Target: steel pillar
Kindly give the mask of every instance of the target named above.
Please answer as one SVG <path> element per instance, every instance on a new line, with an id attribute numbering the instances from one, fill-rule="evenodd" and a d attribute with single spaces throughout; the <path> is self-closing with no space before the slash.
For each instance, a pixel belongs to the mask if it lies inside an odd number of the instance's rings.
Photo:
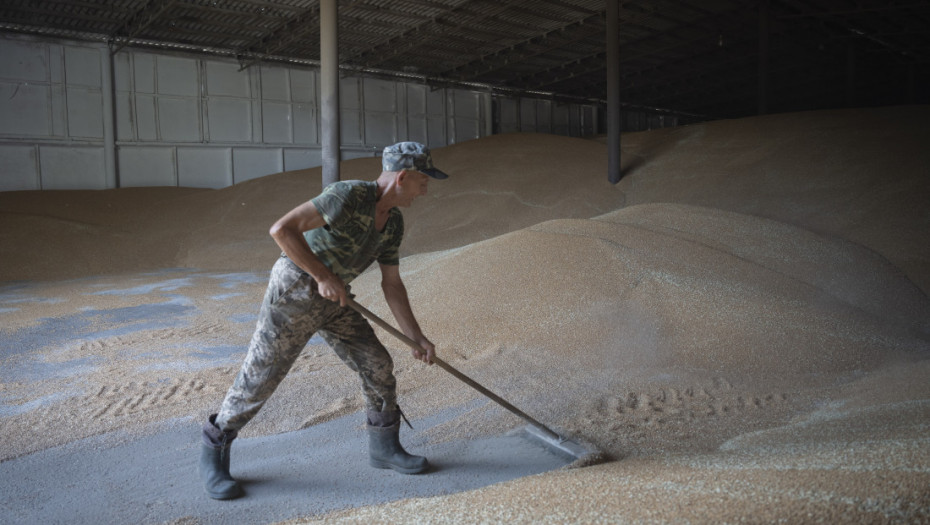
<path id="1" fill-rule="evenodd" d="M 607 142 L 608 150 L 608 181 L 613 184 L 618 183 L 621 177 L 621 161 L 620 140 L 621 126 L 620 103 L 620 55 L 619 32 L 619 0 L 608 0 L 607 4 L 606 37 L 607 47 L 606 51 L 607 59 L 607 121 L 608 138 Z"/>
<path id="2" fill-rule="evenodd" d="M 768 70 L 770 21 L 769 12 L 769 0 L 761 0 L 759 7 L 759 51 L 758 74 L 758 115 L 768 114 Z"/>
<path id="3" fill-rule="evenodd" d="M 102 48 L 100 52 L 101 57 L 102 89 L 103 104 L 102 109 L 105 171 L 107 188 L 120 188 L 118 160 L 116 143 L 117 139 L 116 130 L 114 57 L 111 51 L 113 44 L 109 44 L 106 48 Z"/>
<path id="4" fill-rule="evenodd" d="M 321 135 L 322 157 L 322 187 L 340 180 L 339 166 L 340 156 L 339 88 L 338 47 L 338 31 L 337 0 L 320 0 L 320 17 L 321 35 L 320 39 L 321 57 Z"/>

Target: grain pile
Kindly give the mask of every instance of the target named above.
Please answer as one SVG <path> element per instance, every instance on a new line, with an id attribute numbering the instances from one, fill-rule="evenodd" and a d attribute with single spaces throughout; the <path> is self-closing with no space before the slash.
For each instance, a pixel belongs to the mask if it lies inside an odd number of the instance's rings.
<path id="1" fill-rule="evenodd" d="M 421 325 L 448 361 L 539 418 L 586 438 L 622 462 L 535 476 L 467 493 L 345 511 L 325 519 L 352 522 L 461 522 L 682 521 L 709 522 L 749 520 L 918 522 L 930 520 L 930 449 L 925 429 L 930 419 L 930 184 L 926 175 L 930 161 L 930 107 L 913 107 L 781 115 L 630 134 L 622 142 L 626 176 L 616 188 L 605 183 L 606 153 L 600 141 L 525 134 L 496 136 L 435 150 L 435 164 L 451 175 L 406 213 L 408 235 L 401 269 Z M 271 176 L 219 191 L 172 189 L 0 194 L 2 278 L 52 281 L 31 291 L 46 298 L 0 312 L 9 331 L 41 326 L 43 317 L 65 314 L 90 288 L 119 285 L 119 276 L 60 282 L 60 278 L 175 267 L 242 272 L 267 270 L 276 253 L 264 231 L 277 216 L 319 190 L 319 170 Z M 186 330 L 152 327 L 132 333 L 29 350 L 48 359 L 105 356 L 105 364 L 76 380 L 4 383 L 2 393 L 36 405 L 3 418 L 3 458 L 115 428 L 144 430 L 146 423 L 210 411 L 231 380 L 239 353 L 225 367 L 200 369 L 182 349 L 175 357 L 191 365 L 171 375 L 184 399 L 135 412 L 164 385 L 158 372 L 119 361 L 127 351 L 156 365 L 165 339 L 187 344 L 234 344 L 248 337 L 250 326 L 229 321 L 229 312 L 260 298 L 262 280 L 248 281 L 244 295 L 217 301 L 222 285 L 197 272 L 179 277 L 190 306 L 204 313 Z M 248 435 L 294 430 L 361 409 L 355 385 L 324 346 L 312 343 L 275 397 L 243 434 Z M 405 411 L 420 418 L 478 397 L 439 372 L 416 364 L 386 333 L 383 339 L 394 354 Z M 436 441 L 500 434 L 521 424 L 500 409 L 484 405 L 427 432 Z M 352 283 L 359 302 L 390 318 L 379 296 L 377 272 L 368 272 Z M 379 166 L 374 158 L 343 163 L 345 178 L 373 178 Z M 133 286 L 169 290 L 165 275 L 131 276 Z M 103 389 L 110 405 L 100 405 L 100 387 L 116 374 L 126 378 L 123 392 Z M 110 307 L 138 307 L 147 295 L 114 296 Z M 326 399 L 328 404 L 307 406 L 306 399 Z"/>

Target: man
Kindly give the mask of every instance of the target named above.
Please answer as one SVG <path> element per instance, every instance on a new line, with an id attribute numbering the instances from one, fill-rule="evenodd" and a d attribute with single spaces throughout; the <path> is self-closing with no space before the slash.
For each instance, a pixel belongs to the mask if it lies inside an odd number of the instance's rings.
<path id="1" fill-rule="evenodd" d="M 404 231 L 402 215 L 398 207 L 409 207 L 416 198 L 427 193 L 429 178 L 444 179 L 449 176 L 433 167 L 429 149 L 417 142 L 403 142 L 384 148 L 382 160 L 383 171 L 375 182 L 341 181 L 330 185 L 318 196 L 288 212 L 272 226 L 269 233 L 284 252 L 272 269 L 255 331 L 244 362 L 218 413 L 210 416 L 203 426 L 200 471 L 208 495 L 215 499 L 230 499 L 242 496 L 242 489 L 230 474 L 230 447 L 239 430 L 252 419 L 278 386 L 312 335 L 318 332 L 348 366 L 359 374 L 367 406 L 370 464 L 377 468 L 390 468 L 406 474 L 420 473 L 429 466 L 426 458 L 408 454 L 399 443 L 400 410 L 397 403 L 392 359 L 365 319 L 346 305 L 348 293 L 346 285 L 377 259 L 380 266 L 384 297 L 404 333 L 419 343 L 423 351 L 413 351 L 413 357 L 431 365 L 435 346 L 423 335 L 411 309 L 399 269 L 399 249 Z"/>

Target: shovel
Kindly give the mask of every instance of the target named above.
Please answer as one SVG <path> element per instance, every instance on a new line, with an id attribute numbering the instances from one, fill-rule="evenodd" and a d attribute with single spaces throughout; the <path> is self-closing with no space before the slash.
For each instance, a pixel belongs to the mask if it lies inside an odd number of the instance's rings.
<path id="1" fill-rule="evenodd" d="M 527 434 L 555 452 L 568 456 L 577 460 L 589 460 L 598 452 L 559 434 L 528 415 L 507 401 L 464 374 L 440 358 L 434 356 L 432 362 L 507 410 L 521 418 L 529 424 L 526 428 Z M 420 345 L 391 325 L 370 311 L 356 302 L 351 298 L 347 298 L 348 306 L 378 325 L 415 350 L 422 351 Z"/>

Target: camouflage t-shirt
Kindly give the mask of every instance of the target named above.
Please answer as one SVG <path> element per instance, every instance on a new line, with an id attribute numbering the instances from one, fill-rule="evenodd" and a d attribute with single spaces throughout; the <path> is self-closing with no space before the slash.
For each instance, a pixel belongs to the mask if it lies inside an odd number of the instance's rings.
<path id="1" fill-rule="evenodd" d="M 399 265 L 399 250 L 404 231 L 403 216 L 398 208 L 392 208 L 382 233 L 378 232 L 375 225 L 375 207 L 377 199 L 377 183 L 364 181 L 339 181 L 327 186 L 321 194 L 311 200 L 326 222 L 326 226 L 304 232 L 304 236 L 315 255 L 345 282 L 349 283 L 375 261 L 387 265 Z"/>

